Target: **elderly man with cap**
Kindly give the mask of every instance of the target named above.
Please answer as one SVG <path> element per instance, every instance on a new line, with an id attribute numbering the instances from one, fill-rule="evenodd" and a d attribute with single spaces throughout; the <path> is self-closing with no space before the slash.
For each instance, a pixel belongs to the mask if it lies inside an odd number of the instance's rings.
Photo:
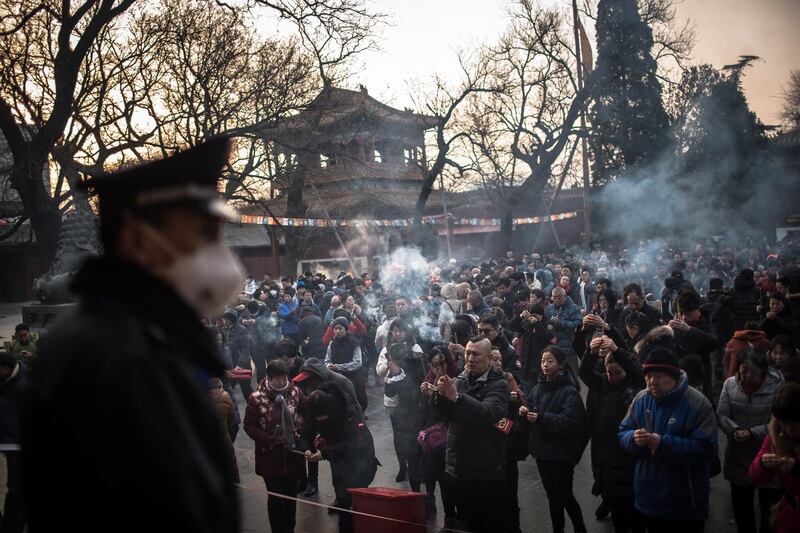
<path id="1" fill-rule="evenodd" d="M 658 533 L 680 531 L 690 533 L 702 532 L 709 507 L 710 471 L 712 460 L 717 451 L 717 420 L 711 404 L 703 394 L 689 385 L 686 374 L 680 369 L 677 357 L 666 348 L 655 348 L 648 355 L 642 367 L 645 378 L 646 388 L 637 394 L 620 426 L 619 439 L 623 450 L 637 457 L 634 481 L 635 507 L 643 516 L 648 532 Z"/>
<path id="2" fill-rule="evenodd" d="M 39 345 L 39 359 L 31 372 L 21 418 L 24 502 L 31 531 L 136 532 L 151 530 L 207 532 L 237 532 L 240 526 L 233 465 L 208 395 L 208 378 L 223 375 L 223 363 L 200 317 L 221 312 L 241 287 L 244 275 L 240 263 L 220 241 L 220 221 L 233 216 L 217 193 L 217 181 L 228 159 L 228 140 L 215 139 L 164 159 L 93 178 L 86 183 L 98 196 L 104 256 L 86 261 L 76 276 L 73 288 L 80 301 L 74 311 L 57 323 Z"/>

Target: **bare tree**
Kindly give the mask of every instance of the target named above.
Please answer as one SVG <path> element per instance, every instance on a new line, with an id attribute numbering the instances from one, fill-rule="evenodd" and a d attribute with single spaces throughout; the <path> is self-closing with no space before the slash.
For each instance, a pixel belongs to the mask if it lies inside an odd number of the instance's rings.
<path id="1" fill-rule="evenodd" d="M 24 206 L 36 233 L 42 265 L 47 266 L 55 253 L 62 209 L 88 207 L 86 198 L 75 197 L 74 185 L 81 179 L 107 169 L 197 143 L 213 135 L 227 134 L 239 138 L 224 189 L 228 197 L 237 201 L 256 201 L 266 194 L 271 146 L 258 132 L 305 105 L 325 81 L 339 80 L 353 56 L 373 44 L 374 18 L 361 0 L 253 0 L 238 8 L 221 1 L 172 2 L 155 0 L 133 4 L 135 0 L 87 0 L 77 5 L 69 1 L 8 0 L 0 5 L 0 127 L 12 157 L 8 180 Z M 297 25 L 295 39 L 258 39 L 252 10 L 266 8 Z M 55 171 L 56 185 L 49 184 L 50 172 Z"/>
<path id="2" fill-rule="evenodd" d="M 267 7 L 296 26 L 303 45 L 315 58 L 320 77 L 328 85 L 334 85 L 346 78 L 351 61 L 359 54 L 375 46 L 375 38 L 385 20 L 385 15 L 374 10 L 366 0 L 251 0 L 252 4 Z"/>
<path id="3" fill-rule="evenodd" d="M 509 27 L 499 43 L 491 49 L 497 84 L 506 87 L 503 92 L 476 99 L 471 103 L 468 122 L 464 124 L 467 149 L 482 185 L 488 185 L 504 206 L 501 229 L 506 246 L 510 245 L 513 216 L 520 206 L 539 201 L 547 184 L 553 176 L 564 171 L 562 159 L 565 149 L 581 131 L 574 125 L 589 94 L 590 81 L 579 91 L 575 74 L 575 59 L 571 38 L 571 28 L 564 13 L 555 9 L 544 9 L 527 0 L 522 0 L 515 5 Z"/>
<path id="4" fill-rule="evenodd" d="M 788 84 L 784 89 L 782 110 L 780 116 L 783 121 L 792 128 L 800 128 L 800 69 L 793 69 L 790 74 L 790 79 Z"/>
<path id="5" fill-rule="evenodd" d="M 60 2 L 35 2 L 28 0 L 9 0 L 0 5 L 0 71 L 0 127 L 13 158 L 13 167 L 9 175 L 12 186 L 17 191 L 36 234 L 41 264 L 47 268 L 55 254 L 61 219 L 58 199 L 52 196 L 45 177 L 50 154 L 62 136 L 72 114 L 81 65 L 103 28 L 131 6 L 134 0 L 88 0 L 75 4 L 67 0 Z M 53 87 L 51 92 L 37 92 L 30 87 Z"/>
<path id="6" fill-rule="evenodd" d="M 486 54 L 479 53 L 473 58 L 462 52 L 459 59 L 464 80 L 455 89 L 451 89 L 445 81 L 440 78 L 435 79 L 433 94 L 423 96 L 427 101 L 424 105 L 428 112 L 438 118 L 433 147 L 435 155 L 428 168 L 423 168 L 425 175 L 415 208 L 415 223 L 419 224 L 424 213 L 425 206 L 436 182 L 445 172 L 452 171 L 462 177 L 468 168 L 453 157 L 454 148 L 468 135 L 457 124 L 466 100 L 475 95 L 496 93 L 503 90 L 503 86 L 497 83 L 503 80 L 493 74 L 493 64 Z"/>
<path id="7" fill-rule="evenodd" d="M 267 184 L 272 178 L 268 169 L 269 146 L 258 132 L 306 105 L 321 87 L 312 57 L 301 49 L 298 38 L 282 41 L 259 38 L 247 11 L 243 9 L 224 8 L 212 3 L 196 2 L 178 4 L 165 2 L 160 9 L 143 18 L 134 28 L 143 41 L 156 41 L 152 70 L 160 74 L 148 108 L 156 126 L 156 134 L 149 144 L 166 155 L 179 147 L 190 146 L 215 135 L 230 135 L 237 139 L 232 161 L 225 174 L 224 194 L 230 199 L 253 202 L 266 195 Z"/>

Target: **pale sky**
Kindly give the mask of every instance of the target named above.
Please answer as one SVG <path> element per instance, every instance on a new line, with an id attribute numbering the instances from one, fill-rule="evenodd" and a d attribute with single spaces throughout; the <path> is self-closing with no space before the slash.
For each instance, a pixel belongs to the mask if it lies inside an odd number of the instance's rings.
<path id="1" fill-rule="evenodd" d="M 504 29 L 506 22 L 505 12 L 509 4 L 507 0 L 375 0 L 378 9 L 389 14 L 390 25 L 384 29 L 380 37 L 382 50 L 368 53 L 363 59 L 364 64 L 353 80 L 353 86 L 361 83 L 367 86 L 371 95 L 400 108 L 411 105 L 408 80 L 430 81 L 435 73 L 457 80 L 458 70 L 455 51 L 482 43 L 491 43 Z M 679 17 L 692 19 L 696 27 L 697 40 L 694 52 L 695 62 L 709 62 L 717 67 L 734 62 L 739 54 L 760 55 L 764 60 L 746 73 L 744 85 L 751 107 L 765 123 L 777 123 L 781 92 L 792 68 L 800 68 L 800 0 L 685 0 L 679 7 Z M 545 4 L 570 6 L 569 0 L 542 0 Z"/>

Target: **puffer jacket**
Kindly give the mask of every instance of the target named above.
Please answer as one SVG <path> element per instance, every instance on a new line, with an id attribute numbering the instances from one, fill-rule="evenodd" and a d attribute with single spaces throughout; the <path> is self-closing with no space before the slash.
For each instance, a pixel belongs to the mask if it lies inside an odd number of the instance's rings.
<path id="1" fill-rule="evenodd" d="M 39 334 L 36 332 L 29 332 L 30 338 L 26 344 L 21 343 L 16 334 L 12 334 L 12 341 L 4 343 L 5 350 L 15 356 L 18 361 L 24 362 L 27 364 L 31 364 L 36 357 L 38 349 Z M 23 356 L 22 352 L 29 352 L 30 354 L 27 358 Z"/>
<path id="2" fill-rule="evenodd" d="M 519 421 L 528 426 L 528 436 L 529 450 L 532 456 L 540 460 L 569 461 L 574 464 L 578 462 L 588 440 L 588 427 L 586 419 L 585 408 L 580 396 L 578 382 L 571 372 L 566 371 L 552 379 L 547 379 L 545 375 L 540 375 L 538 383 L 530 392 L 525 400 L 529 410 L 537 412 L 539 416 L 535 423 L 528 423 L 526 418 Z"/>
<path id="3" fill-rule="evenodd" d="M 717 420 L 711 404 L 701 392 L 689 386 L 686 374 L 682 372 L 677 388 L 657 401 L 646 389 L 637 394 L 625 419 L 621 422 L 618 434 L 622 448 L 637 458 L 634 481 L 635 507 L 644 514 L 657 518 L 680 520 L 699 520 L 707 518 L 710 486 L 710 468 L 713 456 L 717 453 Z M 633 433 L 641 427 L 661 435 L 661 443 L 655 454 L 650 453 L 649 448 L 635 445 Z"/>
<path id="4" fill-rule="evenodd" d="M 582 317 L 579 307 L 574 303 L 570 297 L 567 297 L 565 304 L 559 307 L 552 303 L 545 309 L 545 319 L 548 323 L 548 328 L 557 337 L 557 345 L 569 353 L 574 353 L 572 343 L 574 334 L 576 329 L 582 322 Z M 552 323 L 554 318 L 557 319 L 556 323 Z"/>
<path id="5" fill-rule="evenodd" d="M 348 488 L 367 487 L 373 481 L 379 462 L 375 456 L 374 441 L 370 431 L 365 424 L 360 410 L 357 405 L 352 405 L 343 393 L 341 388 L 332 383 L 325 383 L 321 390 L 334 397 L 335 404 L 332 408 L 331 418 L 327 421 L 319 421 L 311 417 L 305 422 L 299 449 L 311 450 L 317 448 L 322 454 L 322 458 L 330 462 L 331 478 L 337 498 L 342 498 Z"/>
<path id="6" fill-rule="evenodd" d="M 283 442 L 281 419 L 282 415 L 280 407 L 276 401 L 277 393 L 269 387 L 266 379 L 260 382 L 259 386 L 247 400 L 244 423 L 245 432 L 255 441 L 255 470 L 258 475 L 268 479 L 298 477 L 305 472 L 305 462 L 302 456 L 287 449 Z M 290 383 L 289 389 L 282 393 L 288 409 L 292 416 L 295 427 L 295 440 L 298 442 L 303 425 L 301 412 L 304 408 L 306 399 L 300 389 Z"/>
<path id="7" fill-rule="evenodd" d="M 690 324 L 690 331 L 674 330 L 673 344 L 672 348 L 676 356 L 681 359 L 691 354 L 699 356 L 702 361 L 704 370 L 703 385 L 707 397 L 711 400 L 713 371 L 711 363 L 711 354 L 720 347 L 719 342 L 714 325 L 702 313 L 695 323 Z"/>
<path id="8" fill-rule="evenodd" d="M 394 431 L 404 438 L 409 438 L 413 441 L 423 426 L 426 414 L 421 405 L 420 381 L 411 373 L 401 370 L 400 374 L 388 378 L 385 385 L 384 392 L 386 396 L 396 401 L 396 410 L 393 415 L 394 419 Z"/>
<path id="9" fill-rule="evenodd" d="M 329 369 L 325 366 L 324 362 L 314 357 L 310 357 L 305 360 L 301 368 L 301 374 L 306 372 L 314 376 L 324 384 L 331 382 L 336 384 L 340 387 L 350 406 L 355 412 L 360 413 L 360 416 L 363 421 L 363 412 L 358 402 L 353 383 L 345 376 Z"/>
<path id="10" fill-rule="evenodd" d="M 238 425 L 237 414 L 235 404 L 231 396 L 223 387 L 221 380 L 217 380 L 210 386 L 210 396 L 215 413 L 219 421 L 224 436 L 230 459 L 235 468 L 235 477 L 237 484 L 240 480 L 238 465 L 233 444 L 233 439 L 238 431 Z"/>
<path id="11" fill-rule="evenodd" d="M 587 349 L 580 363 L 579 376 L 589 389 L 586 401 L 586 410 L 592 445 L 591 450 L 592 468 L 596 484 L 594 493 L 602 495 L 605 500 L 613 498 L 632 498 L 635 458 L 621 448 L 617 435 L 620 421 L 625 417 L 634 397 L 645 386 L 641 368 L 621 347 L 614 354 L 614 360 L 627 372 L 624 382 L 614 385 L 610 383 L 597 354 Z"/>
<path id="12" fill-rule="evenodd" d="M 518 316 L 509 323 L 509 329 L 518 333 L 521 339 L 520 353 L 521 365 L 521 378 L 524 383 L 533 383 L 537 382 L 540 371 L 541 352 L 549 345 L 555 343 L 555 338 L 552 330 L 548 330 L 545 324 L 540 321 L 532 324 Z"/>
<path id="13" fill-rule="evenodd" d="M 779 502 L 774 517 L 773 530 L 777 533 L 797 533 L 797 524 L 800 524 L 800 508 L 792 505 L 787 500 L 787 496 L 800 499 L 800 478 L 797 474 L 797 466 L 800 462 L 800 454 L 794 453 L 793 457 L 796 461 L 794 469 L 788 473 L 766 469 L 761 462 L 761 457 L 767 453 L 773 453 L 773 439 L 777 437 L 771 431 L 769 436 L 765 439 L 749 468 L 749 476 L 755 486 L 765 486 L 777 479 L 785 493 Z"/>
<path id="14" fill-rule="evenodd" d="M 435 393 L 431 400 L 432 408 L 446 420 L 448 424 L 446 455 L 447 468 L 458 480 L 505 480 L 506 457 L 508 436 L 497 428 L 496 424 L 505 417 L 510 399 L 510 390 L 508 382 L 503 373 L 491 367 L 484 374 L 470 380 L 469 372 L 465 371 L 455 379 L 456 390 L 459 394 L 457 401 L 453 402 Z"/>
<path id="15" fill-rule="evenodd" d="M 761 386 L 755 393 L 748 395 L 742 390 L 738 375 L 728 378 L 723 386 L 717 411 L 720 429 L 728 436 L 723 471 L 725 479 L 744 485 L 750 485 L 748 469 L 768 432 L 768 424 L 770 419 L 772 398 L 784 380 L 778 370 L 770 369 Z M 734 441 L 733 432 L 738 429 L 749 429 L 753 438 L 744 442 Z M 771 486 L 775 489 L 779 486 L 776 479 Z"/>
<path id="16" fill-rule="evenodd" d="M 283 336 L 289 336 L 299 334 L 299 318 L 298 314 L 299 308 L 297 303 L 293 300 L 292 302 L 288 303 L 283 302 L 278 305 L 278 314 L 281 320 L 281 332 Z"/>
<path id="17" fill-rule="evenodd" d="M 758 321 L 760 317 L 756 308 L 759 303 L 758 294 L 754 280 L 741 279 L 738 275 L 734 280 L 734 290 L 730 292 L 731 306 L 731 312 L 733 316 L 735 330 L 740 330 L 744 329 L 744 324 L 749 321 Z"/>
<path id="18" fill-rule="evenodd" d="M 724 364 L 725 378 L 728 378 L 736 374 L 738 353 L 745 348 L 752 347 L 764 353 L 768 352 L 771 346 L 770 342 L 763 331 L 753 330 L 742 330 L 734 333 L 733 337 L 726 344 L 724 356 Z"/>
<path id="19" fill-rule="evenodd" d="M 251 341 L 246 328 L 238 322 L 234 322 L 230 327 L 223 327 L 221 331 L 223 338 L 224 346 L 230 350 L 231 359 L 233 365 L 248 369 L 251 367 Z"/>
<path id="20" fill-rule="evenodd" d="M 759 329 L 761 329 L 769 339 L 773 339 L 775 336 L 783 334 L 791 337 L 795 334 L 794 317 L 791 310 L 787 304 L 782 311 L 773 318 L 764 318 L 759 324 Z"/>

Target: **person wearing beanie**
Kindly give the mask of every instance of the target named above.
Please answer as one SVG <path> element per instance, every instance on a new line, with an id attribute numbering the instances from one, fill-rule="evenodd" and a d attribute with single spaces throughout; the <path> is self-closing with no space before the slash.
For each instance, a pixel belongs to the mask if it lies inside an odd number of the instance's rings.
<path id="1" fill-rule="evenodd" d="M 686 374 L 681 370 L 677 356 L 669 349 L 658 347 L 650 351 L 642 366 L 646 387 L 635 396 L 627 415 L 621 423 L 618 438 L 623 449 L 637 458 L 634 480 L 635 508 L 641 514 L 649 532 L 683 531 L 687 533 L 702 532 L 708 514 L 711 466 L 717 451 L 717 419 L 711 404 L 703 394 L 690 386 Z"/>
<path id="2" fill-rule="evenodd" d="M 334 325 L 338 319 L 339 323 L 347 329 L 348 333 L 359 340 L 363 339 L 367 332 L 367 328 L 356 314 L 352 314 L 343 308 L 334 310 L 333 319 L 327 327 L 321 341 L 326 348 L 334 338 Z"/>
<path id="3" fill-rule="evenodd" d="M 232 308 L 226 308 L 222 315 L 223 320 L 227 319 L 229 322 L 234 323 L 238 320 L 239 314 L 237 310 Z"/>
<path id="4" fill-rule="evenodd" d="M 366 383 L 363 368 L 363 360 L 361 344 L 355 336 L 349 332 L 350 321 L 345 316 L 339 316 L 332 323 L 334 337 L 328 345 L 324 363 L 329 369 L 345 376 L 352 383 L 362 411 L 366 411 L 367 405 Z"/>

